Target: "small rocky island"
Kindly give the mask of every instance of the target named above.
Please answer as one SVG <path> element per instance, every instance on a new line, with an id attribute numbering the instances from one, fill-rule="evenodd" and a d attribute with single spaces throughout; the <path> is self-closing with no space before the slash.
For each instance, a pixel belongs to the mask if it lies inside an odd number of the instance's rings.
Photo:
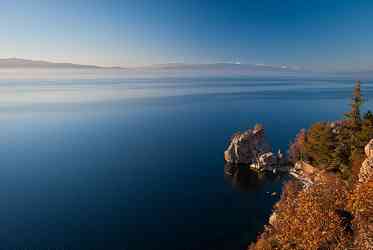
<path id="1" fill-rule="evenodd" d="M 224 158 L 227 164 L 236 165 L 247 165 L 251 168 L 260 171 L 269 171 L 274 173 L 279 172 L 286 172 L 289 170 L 288 165 L 288 161 L 279 149 L 276 154 L 272 152 L 272 148 L 266 139 L 265 134 L 264 127 L 258 123 L 253 129 L 249 129 L 243 133 L 239 132 L 233 135 L 230 140 L 228 147 L 224 153 Z"/>

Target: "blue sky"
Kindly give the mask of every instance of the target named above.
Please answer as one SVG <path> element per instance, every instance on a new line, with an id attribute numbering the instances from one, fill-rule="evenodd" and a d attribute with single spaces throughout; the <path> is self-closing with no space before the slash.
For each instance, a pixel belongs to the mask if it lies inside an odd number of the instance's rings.
<path id="1" fill-rule="evenodd" d="M 305 1 L 297 0 L 263 0 L 259 1 L 241 0 L 215 0 L 120 0 L 115 1 L 51 0 L 1 0 L 0 5 L 0 57 L 15 57 L 90 64 L 132 66 L 174 62 L 197 63 L 207 63 L 237 61 L 244 63 L 280 65 L 285 64 L 317 69 L 332 69 L 355 70 L 373 68 L 373 1 L 368 0 L 364 1 L 352 0 L 348 1 L 312 0 Z"/>

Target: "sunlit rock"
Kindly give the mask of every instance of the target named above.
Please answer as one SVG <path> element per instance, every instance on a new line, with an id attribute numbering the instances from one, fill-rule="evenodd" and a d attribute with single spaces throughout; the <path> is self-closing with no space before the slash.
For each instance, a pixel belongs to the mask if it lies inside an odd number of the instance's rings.
<path id="1" fill-rule="evenodd" d="M 287 160 L 280 150 L 275 154 L 271 151 L 271 147 L 265 138 L 264 129 L 262 125 L 256 125 L 255 128 L 246 131 L 242 133 L 237 133 L 233 135 L 230 141 L 229 145 L 227 149 L 224 153 L 224 158 L 227 163 L 234 164 L 244 164 L 249 166 L 253 169 L 261 171 L 270 171 L 274 173 L 284 171 L 288 171 Z"/>
<path id="2" fill-rule="evenodd" d="M 365 153 L 368 158 L 373 158 L 373 138 L 365 147 Z"/>
<path id="3" fill-rule="evenodd" d="M 224 158 L 226 162 L 233 164 L 250 164 L 254 163 L 259 155 L 270 152 L 271 148 L 267 141 L 266 141 L 263 128 L 257 125 L 256 128 L 248 130 L 242 133 L 239 132 L 233 135 L 230 141 L 229 145 L 227 149 L 224 153 Z"/>
<path id="4" fill-rule="evenodd" d="M 373 138 L 365 147 L 365 153 L 367 157 L 362 164 L 362 165 L 359 172 L 358 178 L 359 182 L 366 182 L 370 180 L 373 180 Z"/>

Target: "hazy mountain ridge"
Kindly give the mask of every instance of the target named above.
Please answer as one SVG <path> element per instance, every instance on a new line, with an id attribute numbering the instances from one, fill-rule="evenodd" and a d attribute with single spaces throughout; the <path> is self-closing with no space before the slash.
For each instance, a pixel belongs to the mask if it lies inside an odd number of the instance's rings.
<path id="1" fill-rule="evenodd" d="M 40 60 L 33 60 L 17 58 L 7 58 L 3 59 L 0 59 L 0 68 L 39 68 L 60 69 L 70 69 L 77 68 L 84 69 L 82 68 L 91 69 L 95 69 L 116 68 L 120 68 L 118 67 L 103 67 L 95 65 L 88 65 L 69 63 L 58 63 Z"/>
<path id="2" fill-rule="evenodd" d="M 60 63 L 42 60 L 34 60 L 18 58 L 0 58 L 0 69 L 76 69 L 82 69 L 103 70 L 112 69 L 128 74 L 142 74 L 147 75 L 151 74 L 192 75 L 266 75 L 285 75 L 330 74 L 343 77 L 350 76 L 358 77 L 356 76 L 369 77 L 373 75 L 373 70 L 349 71 L 328 71 L 312 70 L 302 67 L 284 64 L 280 65 L 260 64 L 251 64 L 235 62 L 200 63 L 168 63 L 129 67 L 125 67 L 115 66 L 111 67 L 95 65 L 77 64 L 68 62 Z"/>
<path id="3" fill-rule="evenodd" d="M 51 68 L 55 69 L 62 68 L 79 68 L 102 69 L 110 68 L 111 69 L 118 69 L 132 71 L 161 71 L 165 70 L 176 71 L 189 71 L 193 70 L 208 71 L 223 70 L 243 72 L 258 71 L 269 71 L 292 72 L 301 71 L 300 68 L 285 65 L 277 66 L 258 64 L 225 63 L 188 64 L 186 63 L 174 63 L 158 64 L 143 66 L 129 68 L 125 68 L 117 66 L 113 67 L 107 67 L 95 65 L 88 65 L 69 63 L 59 63 L 41 60 L 34 60 L 18 58 L 5 58 L 0 60 L 0 68 Z"/>
<path id="4" fill-rule="evenodd" d="M 142 67 L 140 68 L 144 69 L 148 69 L 169 70 L 226 70 L 249 71 L 282 71 L 280 72 L 287 71 L 302 71 L 302 69 L 298 67 L 283 65 L 278 66 L 261 64 L 254 64 L 232 63 L 227 63 L 223 62 L 221 63 L 192 64 L 182 63 L 177 63 L 159 64 Z"/>

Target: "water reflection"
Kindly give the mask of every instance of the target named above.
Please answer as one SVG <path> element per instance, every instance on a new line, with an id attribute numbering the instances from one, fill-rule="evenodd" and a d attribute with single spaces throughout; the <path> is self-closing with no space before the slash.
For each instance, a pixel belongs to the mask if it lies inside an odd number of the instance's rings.
<path id="1" fill-rule="evenodd" d="M 248 166 L 240 165 L 239 166 L 226 163 L 224 166 L 224 177 L 227 182 L 231 184 L 233 188 L 239 191 L 246 192 L 257 191 L 263 187 L 264 187 L 266 182 L 272 182 L 276 180 L 281 178 L 281 176 L 268 173 L 255 171 L 249 168 Z"/>

